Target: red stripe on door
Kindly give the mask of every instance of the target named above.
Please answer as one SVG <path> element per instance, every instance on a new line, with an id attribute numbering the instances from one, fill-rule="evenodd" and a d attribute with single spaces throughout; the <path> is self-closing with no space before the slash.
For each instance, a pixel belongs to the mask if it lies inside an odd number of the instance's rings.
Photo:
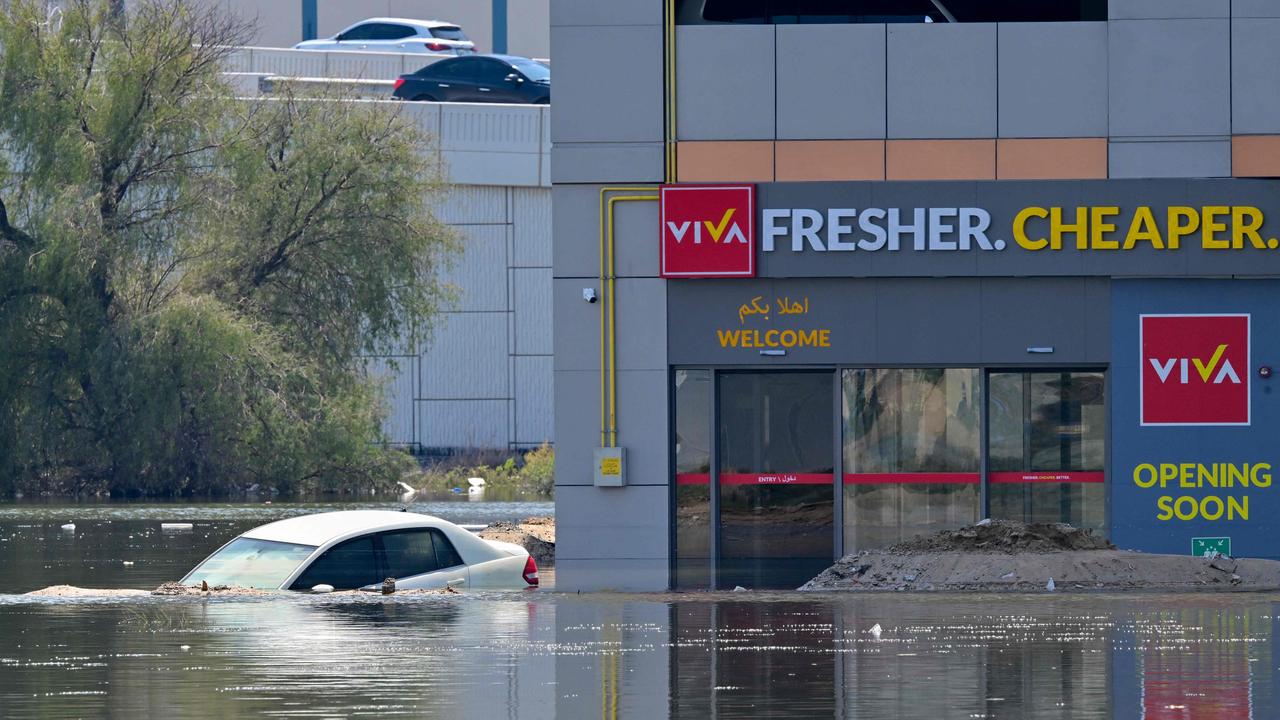
<path id="1" fill-rule="evenodd" d="M 979 473 L 850 473 L 844 475 L 844 484 L 942 484 L 946 483 L 967 484 L 978 484 L 980 479 Z"/>
<path id="2" fill-rule="evenodd" d="M 829 485 L 833 483 L 833 475 L 829 473 L 823 474 L 781 473 L 726 473 L 719 476 L 720 485 L 820 485 L 825 484 Z"/>
<path id="3" fill-rule="evenodd" d="M 1044 483 L 1104 483 L 1104 472 L 1098 471 L 1031 471 L 1029 472 L 996 472 L 990 473 L 990 483 L 995 484 Z"/>
<path id="4" fill-rule="evenodd" d="M 676 485 L 708 485 L 710 482 L 710 475 L 705 473 L 678 473 L 676 476 Z"/>

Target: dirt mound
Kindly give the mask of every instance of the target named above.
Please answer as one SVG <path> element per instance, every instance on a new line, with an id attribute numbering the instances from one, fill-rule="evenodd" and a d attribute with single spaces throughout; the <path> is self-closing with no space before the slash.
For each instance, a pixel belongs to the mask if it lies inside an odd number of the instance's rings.
<path id="1" fill-rule="evenodd" d="M 1104 539 L 1069 525 L 985 521 L 980 524 L 915 539 L 884 550 L 863 552 L 846 556 L 799 589 L 809 591 L 1066 592 L 1136 590 L 1169 591 L 1272 591 L 1280 589 L 1280 562 L 1270 560 L 1161 555 L 1118 550 Z"/>
<path id="2" fill-rule="evenodd" d="M 238 596 L 259 596 L 275 594 L 280 591 L 274 591 L 225 585 L 209 586 L 207 584 L 187 586 L 180 583 L 171 581 L 162 584 L 149 594 L 159 596 L 206 596 L 215 595 Z"/>
<path id="3" fill-rule="evenodd" d="M 537 517 L 523 520 L 517 523 L 502 521 L 493 523 L 477 534 L 482 538 L 519 545 L 527 550 L 539 566 L 546 566 L 554 564 L 555 554 L 555 524 L 553 518 Z"/>
<path id="4" fill-rule="evenodd" d="M 92 597 L 132 597 L 149 595 L 148 591 L 137 589 L 89 589 L 66 585 L 57 585 L 25 593 L 23 595 L 41 597 L 87 598 Z"/>
<path id="5" fill-rule="evenodd" d="M 1007 553 L 1100 550 L 1114 550 L 1115 546 L 1104 538 L 1094 535 L 1092 530 L 1082 529 L 1063 523 L 1038 523 L 1032 524 L 1002 520 L 985 520 L 980 523 L 955 530 L 939 532 L 929 536 L 920 536 L 888 548 L 885 552 L 896 553 L 933 552 L 1003 552 Z"/>

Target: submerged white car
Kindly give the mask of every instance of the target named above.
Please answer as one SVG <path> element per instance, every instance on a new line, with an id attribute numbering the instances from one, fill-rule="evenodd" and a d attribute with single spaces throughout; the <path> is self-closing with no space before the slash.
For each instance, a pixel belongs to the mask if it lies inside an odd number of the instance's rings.
<path id="1" fill-rule="evenodd" d="M 311 590 L 323 585 L 338 590 L 379 588 L 386 578 L 396 578 L 396 589 L 483 588 L 530 588 L 539 585 L 536 562 L 522 546 L 487 540 L 445 520 L 428 515 L 389 511 L 341 511 L 301 516 L 273 522 L 241 534 L 208 557 L 182 580 L 184 585 L 207 584 L 278 590 Z"/>
<path id="2" fill-rule="evenodd" d="M 333 37 L 300 42 L 293 48 L 305 50 L 341 50 L 371 52 L 416 53 L 455 55 L 475 54 L 475 46 L 458 25 L 434 20 L 429 21 L 381 17 L 364 20 L 348 27 Z"/>

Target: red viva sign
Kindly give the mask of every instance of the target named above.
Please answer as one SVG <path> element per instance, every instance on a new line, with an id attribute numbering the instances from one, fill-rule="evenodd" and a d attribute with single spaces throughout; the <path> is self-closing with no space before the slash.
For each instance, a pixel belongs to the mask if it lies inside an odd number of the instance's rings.
<path id="1" fill-rule="evenodd" d="M 661 241 L 660 246 L 660 276 L 668 278 L 755 277 L 755 185 L 671 185 L 661 187 L 660 198 Z"/>
<path id="2" fill-rule="evenodd" d="M 1246 314 L 1226 315 L 1141 315 L 1140 320 L 1141 374 L 1140 397 L 1142 425 L 1250 425 L 1250 316 Z"/>

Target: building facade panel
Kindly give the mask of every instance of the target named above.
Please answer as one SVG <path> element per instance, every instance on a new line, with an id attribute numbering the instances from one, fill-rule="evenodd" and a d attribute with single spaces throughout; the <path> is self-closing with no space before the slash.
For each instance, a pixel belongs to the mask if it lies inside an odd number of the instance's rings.
<path id="1" fill-rule="evenodd" d="M 553 347 L 551 328 L 546 320 L 552 316 L 552 301 L 551 294 L 552 280 L 550 275 L 544 268 L 516 268 L 511 271 L 513 276 L 514 296 L 513 317 L 515 328 L 514 355 L 552 355 Z"/>
<path id="2" fill-rule="evenodd" d="M 477 312 L 505 311 L 509 309 L 506 277 L 508 264 L 507 249 L 510 227 L 505 224 L 456 226 L 464 250 L 442 274 L 442 280 L 454 287 L 456 296 L 449 309 L 454 311 Z"/>
<path id="3" fill-rule="evenodd" d="M 923 24 L 889 25 L 887 31 L 887 137 L 905 139 L 978 138 L 995 137 L 997 127 L 997 49 L 995 24 L 975 23 L 950 26 Z M 945 107 L 947 112 L 937 112 L 939 107 Z"/>
<path id="4" fill-rule="evenodd" d="M 787 140 L 857 139 L 884 139 L 886 130 L 886 29 L 880 25 L 784 25 L 777 28 L 776 38 L 777 50 L 776 73 L 777 138 Z"/>
<path id="5" fill-rule="evenodd" d="M 526 268 L 550 268 L 552 264 L 552 202 L 551 193 L 544 187 L 530 189 L 518 188 L 512 192 L 512 220 L 514 236 L 514 266 Z"/>
<path id="6" fill-rule="evenodd" d="M 424 451 L 431 452 L 439 450 L 452 451 L 474 449 L 506 448 L 508 439 L 512 403 L 510 399 L 492 400 L 417 400 L 418 422 L 422 436 L 438 444 L 424 446 Z"/>
<path id="7" fill-rule="evenodd" d="M 662 142 L 591 143 L 569 143 L 557 141 L 551 152 L 551 179 L 554 184 L 581 183 L 650 183 L 663 181 L 664 151 Z"/>
<path id="8" fill-rule="evenodd" d="M 553 383 L 552 360 L 550 355 L 535 356 L 518 356 L 513 359 L 515 366 L 515 388 L 514 397 L 516 430 L 513 441 L 518 447 L 534 447 L 551 442 L 554 436 L 553 409 Z"/>
<path id="9" fill-rule="evenodd" d="M 683 26 L 676 29 L 677 124 L 679 140 L 772 140 L 775 136 L 774 88 L 775 56 L 775 34 L 773 25 L 743 25 L 739 26 Z"/>
<path id="10" fill-rule="evenodd" d="M 1231 177 L 1231 143 L 1228 137 L 1214 139 L 1194 140 L 1173 140 L 1111 141 L 1108 153 L 1109 174 L 1113 178 L 1170 178 L 1193 177 Z"/>
<path id="11" fill-rule="evenodd" d="M 1201 19 L 1197 20 L 1125 20 L 1109 22 L 1109 134 L 1114 137 L 1225 136 L 1231 133 L 1230 109 L 1231 45 L 1229 19 Z"/>
<path id="12" fill-rule="evenodd" d="M 1280 75 L 1272 71 L 1280 62 L 1280 45 L 1275 40 L 1280 30 L 1280 5 L 1273 4 L 1277 13 L 1269 18 L 1234 19 L 1232 23 L 1231 52 L 1231 87 L 1232 131 L 1237 134 L 1251 134 L 1280 133 Z"/>
<path id="13" fill-rule="evenodd" d="M 481 400 L 510 399 L 507 339 L 508 312 L 464 312 L 443 314 L 428 340 L 424 342 L 421 357 L 420 399 L 463 400 L 470 398 Z"/>
<path id="14" fill-rule="evenodd" d="M 1238 5 L 1249 0 L 1108 0 L 1108 14 L 1110 20 L 1189 18 L 1221 18 L 1231 15 L 1233 1 Z"/>
<path id="15" fill-rule="evenodd" d="M 556 55 L 556 111 L 550 119 L 556 143 L 579 143 L 590 142 L 629 143 L 661 141 L 663 125 L 662 34 L 658 26 L 621 26 L 599 27 L 555 26 L 551 31 Z M 608 79 L 597 77 L 599 58 L 610 57 Z"/>
<path id="16" fill-rule="evenodd" d="M 1107 23 L 1001 23 L 998 27 L 998 57 L 999 137 L 1006 138 L 1106 137 L 1108 130 L 1107 85 Z"/>
<path id="17" fill-rule="evenodd" d="M 593 486 L 593 453 L 595 448 L 603 446 L 607 440 L 602 437 L 602 428 L 606 426 L 606 421 L 602 419 L 602 389 L 599 370 L 563 370 L 556 368 L 553 375 L 554 431 L 556 438 L 556 463 L 555 484 L 558 493 L 562 486 Z"/>

